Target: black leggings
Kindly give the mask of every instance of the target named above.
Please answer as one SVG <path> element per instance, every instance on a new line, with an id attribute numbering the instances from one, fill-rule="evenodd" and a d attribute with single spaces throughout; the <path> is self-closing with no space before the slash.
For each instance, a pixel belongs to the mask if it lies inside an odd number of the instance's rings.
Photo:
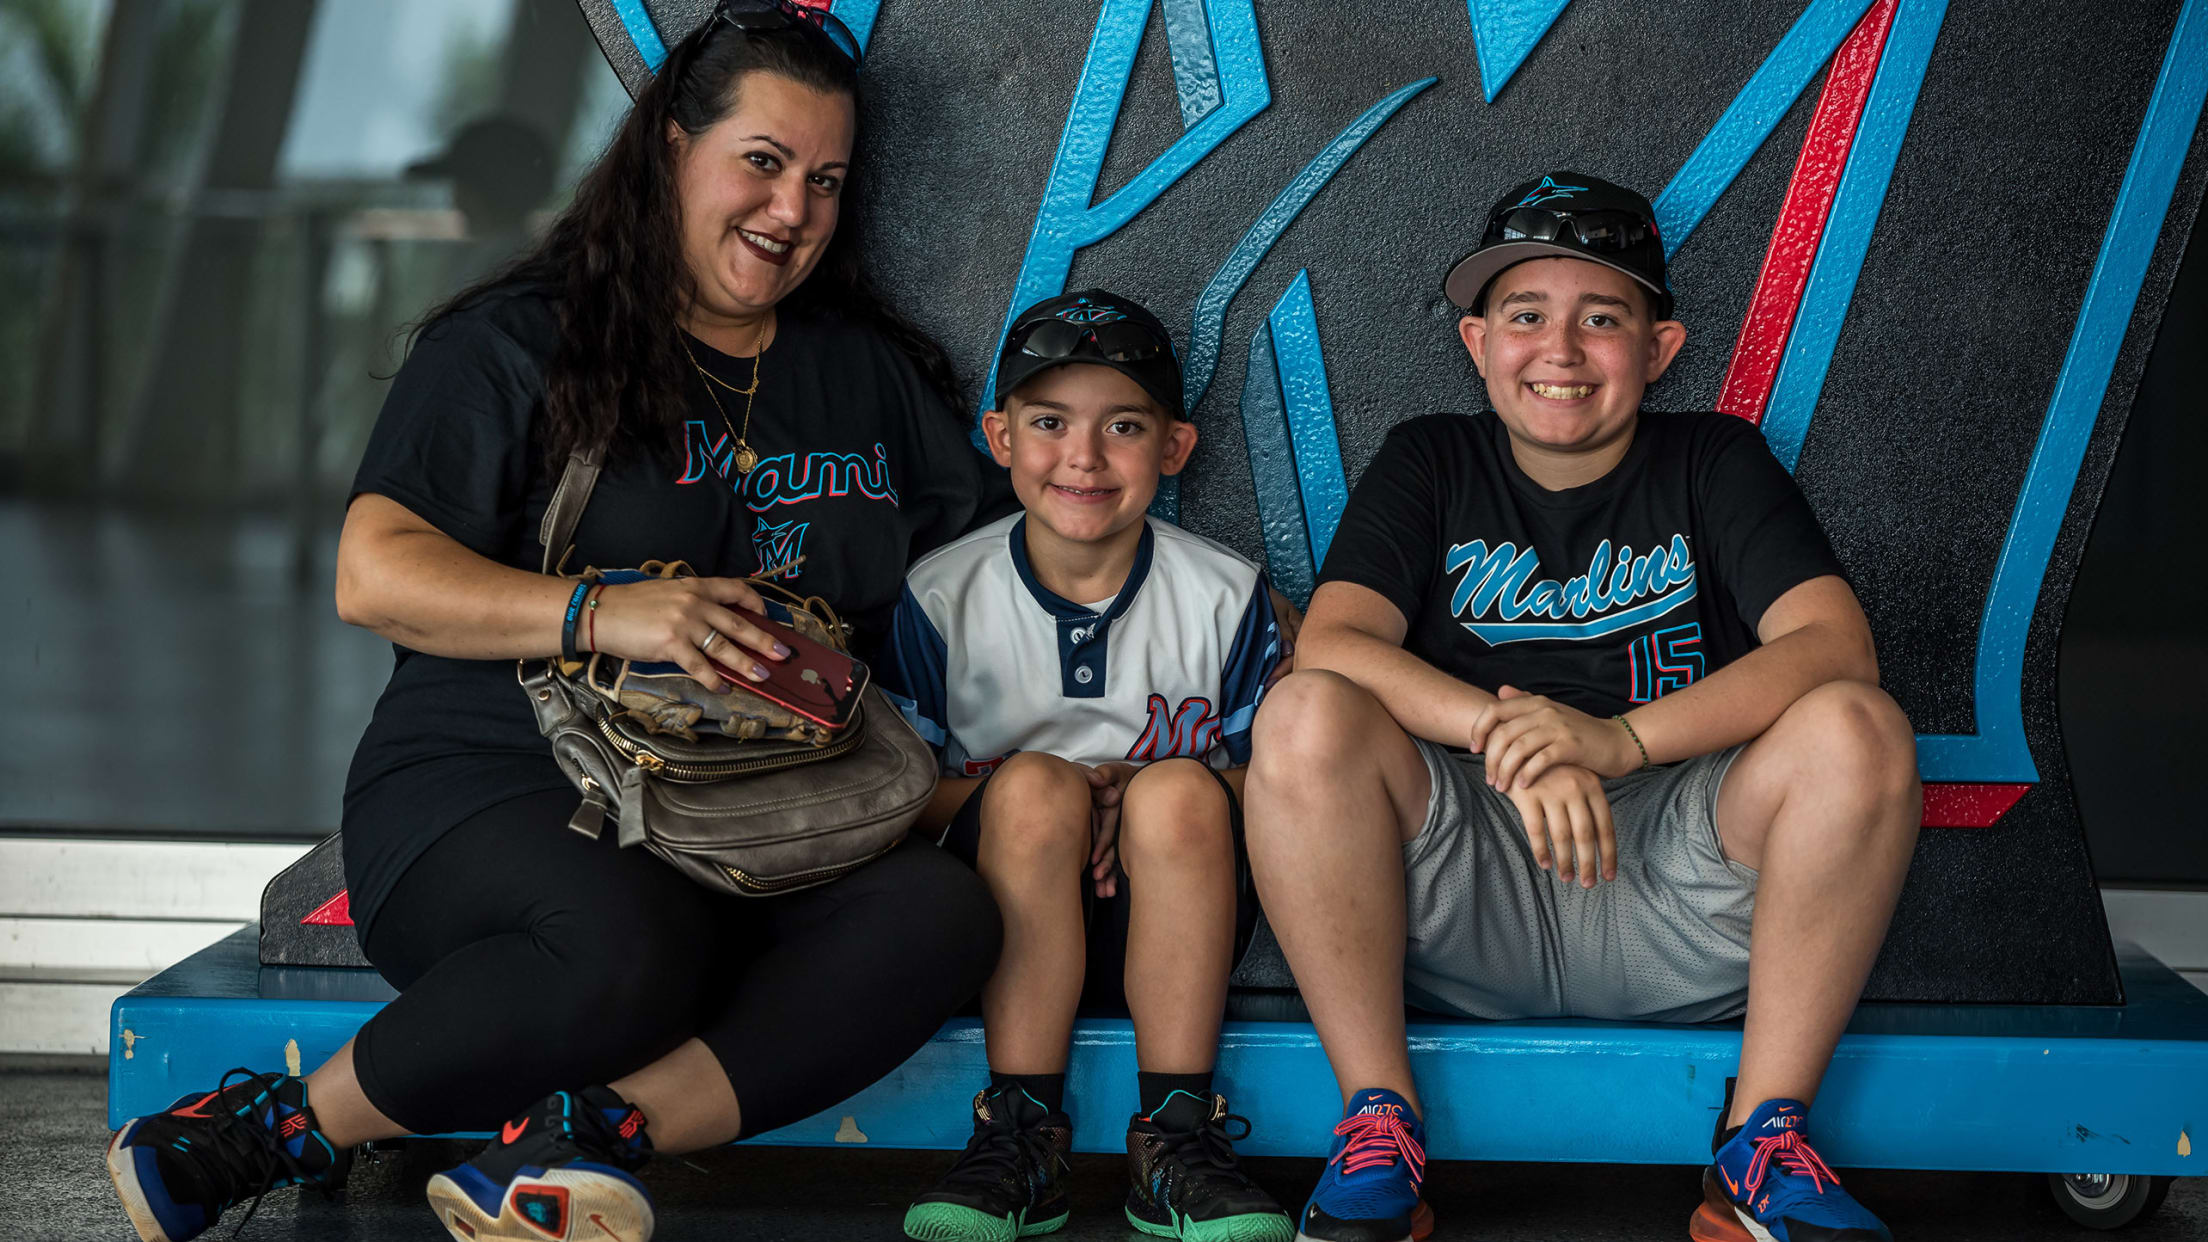
<path id="1" fill-rule="evenodd" d="M 980 878 L 941 851 L 913 840 L 833 884 L 764 899 L 710 893 L 642 850 L 615 847 L 611 826 L 596 842 L 564 828 L 578 795 L 560 791 L 515 798 L 463 821 L 410 866 L 374 919 L 365 953 L 401 994 L 361 1028 L 354 1051 L 357 1077 L 370 1104 L 415 1134 L 490 1130 L 551 1091 L 605 1083 L 643 1067 L 695 1036 L 714 1053 L 734 1088 L 746 1136 L 789 1124 L 843 1100 L 893 1070 L 979 989 L 994 967 L 1001 933 L 997 912 Z"/>

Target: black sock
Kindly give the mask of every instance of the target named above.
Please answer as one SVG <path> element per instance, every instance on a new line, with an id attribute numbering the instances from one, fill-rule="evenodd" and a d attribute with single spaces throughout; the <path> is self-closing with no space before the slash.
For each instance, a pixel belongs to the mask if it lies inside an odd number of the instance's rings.
<path id="1" fill-rule="evenodd" d="M 1176 1091 L 1184 1092 L 1202 1102 L 1205 1115 L 1209 1114 L 1212 1095 L 1212 1072 L 1193 1074 L 1169 1074 L 1138 1071 L 1138 1089 L 1139 1111 L 1144 1117 L 1154 1117 L 1166 1104 L 1169 1097 Z"/>
<path id="2" fill-rule="evenodd" d="M 1016 1087 L 1050 1113 L 1063 1112 L 1065 1073 L 1041 1075 L 1035 1074 L 1006 1074 L 991 1070 L 990 1083 L 992 1089 Z"/>
<path id="3" fill-rule="evenodd" d="M 1721 1128 L 1713 1139 L 1712 1146 L 1713 1155 L 1722 1148 L 1742 1131 L 1743 1127 L 1739 1126 L 1734 1126 L 1729 1128 Z"/>

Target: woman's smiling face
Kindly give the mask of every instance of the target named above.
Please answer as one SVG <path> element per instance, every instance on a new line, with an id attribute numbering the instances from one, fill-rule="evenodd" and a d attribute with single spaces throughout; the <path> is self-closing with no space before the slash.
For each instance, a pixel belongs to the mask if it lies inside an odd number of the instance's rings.
<path id="1" fill-rule="evenodd" d="M 819 91 L 775 73 L 755 70 L 738 80 L 733 107 L 723 119 L 699 133 L 686 133 L 670 122 L 684 257 L 696 284 L 697 310 L 713 318 L 750 320 L 767 311 L 807 279 L 834 233 L 854 139 L 854 101 L 845 94 Z"/>

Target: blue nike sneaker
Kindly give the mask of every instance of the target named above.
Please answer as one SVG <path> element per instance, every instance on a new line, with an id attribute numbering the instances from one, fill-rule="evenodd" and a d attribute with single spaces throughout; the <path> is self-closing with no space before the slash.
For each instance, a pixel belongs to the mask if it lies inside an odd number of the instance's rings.
<path id="1" fill-rule="evenodd" d="M 1353 1095 L 1335 1132 L 1337 1139 L 1322 1176 L 1300 1218 L 1295 1242 L 1411 1242 L 1425 1239 L 1433 1227 L 1433 1214 L 1419 1194 L 1425 1161 L 1422 1124 L 1407 1099 L 1386 1089 L 1363 1089 Z"/>
<path id="2" fill-rule="evenodd" d="M 1839 1179 L 1803 1137 L 1809 1108 L 1797 1100 L 1773 1099 L 1760 1104 L 1734 1136 L 1719 1149 L 1703 1177 L 1705 1199 L 1689 1223 L 1694 1242 L 1893 1242 L 1887 1228 L 1840 1185 Z"/>
<path id="3" fill-rule="evenodd" d="M 644 1115 L 609 1088 L 595 1087 L 579 1092 L 555 1092 L 503 1126 L 497 1140 L 479 1156 L 429 1180 L 426 1195 L 439 1220 L 457 1242 L 521 1240 L 528 1242 L 648 1242 L 655 1226 L 652 1200 L 635 1173 L 651 1156 Z"/>
<path id="4" fill-rule="evenodd" d="M 304 1184 L 327 1192 L 341 1182 L 350 1163 L 351 1149 L 337 1149 L 320 1133 L 302 1078 L 235 1069 L 224 1075 L 214 1091 L 186 1095 L 162 1113 L 130 1119 L 113 1135 L 105 1158 L 116 1192 L 142 1242 L 184 1242 L 205 1232 L 228 1209 L 250 1200 L 240 1231 L 268 1190 Z"/>

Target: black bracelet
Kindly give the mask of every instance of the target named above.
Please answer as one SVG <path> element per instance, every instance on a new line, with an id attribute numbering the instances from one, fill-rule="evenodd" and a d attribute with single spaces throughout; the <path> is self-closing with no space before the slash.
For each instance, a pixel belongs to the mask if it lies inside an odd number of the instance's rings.
<path id="1" fill-rule="evenodd" d="M 582 603 L 594 585 L 586 580 L 577 583 L 567 603 L 563 620 L 561 643 L 562 658 L 568 662 L 579 662 L 580 656 L 577 646 L 577 630 L 582 611 Z"/>
<path id="2" fill-rule="evenodd" d="M 1610 717 L 1624 728 L 1635 745 L 1641 756 L 1639 771 L 1644 772 L 1655 770 L 1647 751 L 1636 731 L 1623 714 Z"/>

